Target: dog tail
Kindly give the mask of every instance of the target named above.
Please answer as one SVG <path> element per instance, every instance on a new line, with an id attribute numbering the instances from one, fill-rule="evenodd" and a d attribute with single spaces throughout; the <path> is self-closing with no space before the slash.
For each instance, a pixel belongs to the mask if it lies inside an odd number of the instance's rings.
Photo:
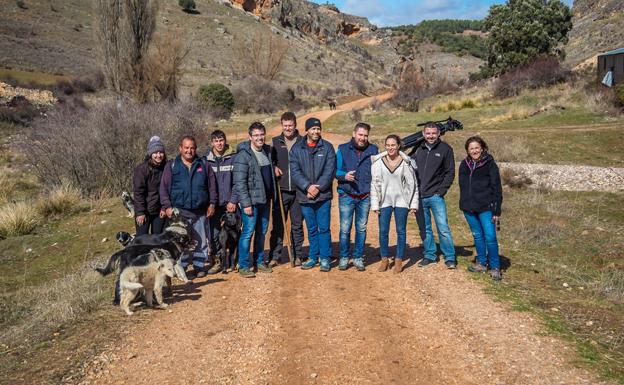
<path id="1" fill-rule="evenodd" d="M 119 263 L 119 255 L 116 253 L 109 258 L 107 265 L 102 268 L 101 266 L 94 269 L 103 276 L 105 276 L 115 271 Z"/>
<path id="2" fill-rule="evenodd" d="M 137 290 L 142 289 L 145 287 L 139 283 L 133 282 L 122 282 L 120 287 L 131 290 Z"/>

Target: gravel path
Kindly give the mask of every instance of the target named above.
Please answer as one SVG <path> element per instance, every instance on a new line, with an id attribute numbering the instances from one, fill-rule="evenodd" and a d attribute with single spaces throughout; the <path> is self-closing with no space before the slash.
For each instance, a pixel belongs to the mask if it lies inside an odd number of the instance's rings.
<path id="1" fill-rule="evenodd" d="M 501 169 L 509 168 L 516 172 L 529 178 L 533 183 L 533 187 L 562 191 L 589 191 L 624 192 L 624 168 L 599 167 L 578 165 L 557 165 L 501 162 L 499 165 Z"/>

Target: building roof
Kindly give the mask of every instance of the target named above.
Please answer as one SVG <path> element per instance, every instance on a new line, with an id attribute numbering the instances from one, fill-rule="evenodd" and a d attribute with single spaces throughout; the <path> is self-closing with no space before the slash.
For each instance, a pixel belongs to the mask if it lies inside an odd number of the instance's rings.
<path id="1" fill-rule="evenodd" d="M 598 55 L 599 56 L 603 56 L 619 54 L 624 54 L 624 47 L 618 49 L 606 52 Z"/>

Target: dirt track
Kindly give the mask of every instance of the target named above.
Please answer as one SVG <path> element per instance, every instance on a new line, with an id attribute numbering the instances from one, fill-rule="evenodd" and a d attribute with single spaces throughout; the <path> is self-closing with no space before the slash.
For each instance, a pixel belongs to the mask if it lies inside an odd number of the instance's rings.
<path id="1" fill-rule="evenodd" d="M 260 274 L 254 279 L 243 279 L 234 274 L 213 276 L 186 286 L 178 286 L 173 305 L 166 311 L 153 311 L 153 319 L 93 361 L 83 383 L 98 384 L 594 384 L 601 383 L 586 372 L 572 367 L 575 351 L 557 340 L 537 335 L 541 327 L 530 315 L 511 311 L 482 292 L 482 286 L 470 279 L 464 271 L 448 271 L 442 263 L 426 269 L 416 268 L 414 258 L 420 255 L 418 234 L 408 233 L 410 260 L 405 271 L 398 275 L 377 272 L 377 220 L 371 215 L 366 253 L 369 267 L 366 272 L 333 270 L 329 273 L 292 269 L 287 264 L 276 268 L 273 274 Z M 332 236 L 335 252 L 338 232 L 338 212 L 333 209 Z M 325 120 L 335 111 L 319 111 L 313 115 Z"/>

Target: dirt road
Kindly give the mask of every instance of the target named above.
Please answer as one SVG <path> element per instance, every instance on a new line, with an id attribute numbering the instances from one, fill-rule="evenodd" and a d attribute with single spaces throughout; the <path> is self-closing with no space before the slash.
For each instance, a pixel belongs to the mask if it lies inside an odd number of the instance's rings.
<path id="1" fill-rule="evenodd" d="M 470 279 L 464 271 L 449 271 L 441 263 L 424 269 L 414 266 L 420 243 L 417 233 L 408 233 L 410 259 L 404 272 L 397 275 L 377 272 L 378 223 L 372 214 L 368 229 L 367 262 L 368 268 L 365 272 L 333 270 L 329 273 L 302 270 L 285 265 L 277 267 L 272 274 L 260 274 L 254 279 L 243 279 L 234 274 L 213 276 L 178 288 L 169 311 L 139 310 L 153 313 L 153 320 L 129 332 L 127 337 L 95 359 L 90 365 L 83 384 L 480 384 L 600 384 L 590 373 L 572 367 L 575 351 L 556 339 L 539 335 L 542 326 L 528 314 L 513 312 L 484 293 L 480 284 Z M 335 252 L 338 232 L 338 212 L 333 209 L 332 236 Z M 321 111 L 313 114 L 323 120 L 335 111 Z"/>

